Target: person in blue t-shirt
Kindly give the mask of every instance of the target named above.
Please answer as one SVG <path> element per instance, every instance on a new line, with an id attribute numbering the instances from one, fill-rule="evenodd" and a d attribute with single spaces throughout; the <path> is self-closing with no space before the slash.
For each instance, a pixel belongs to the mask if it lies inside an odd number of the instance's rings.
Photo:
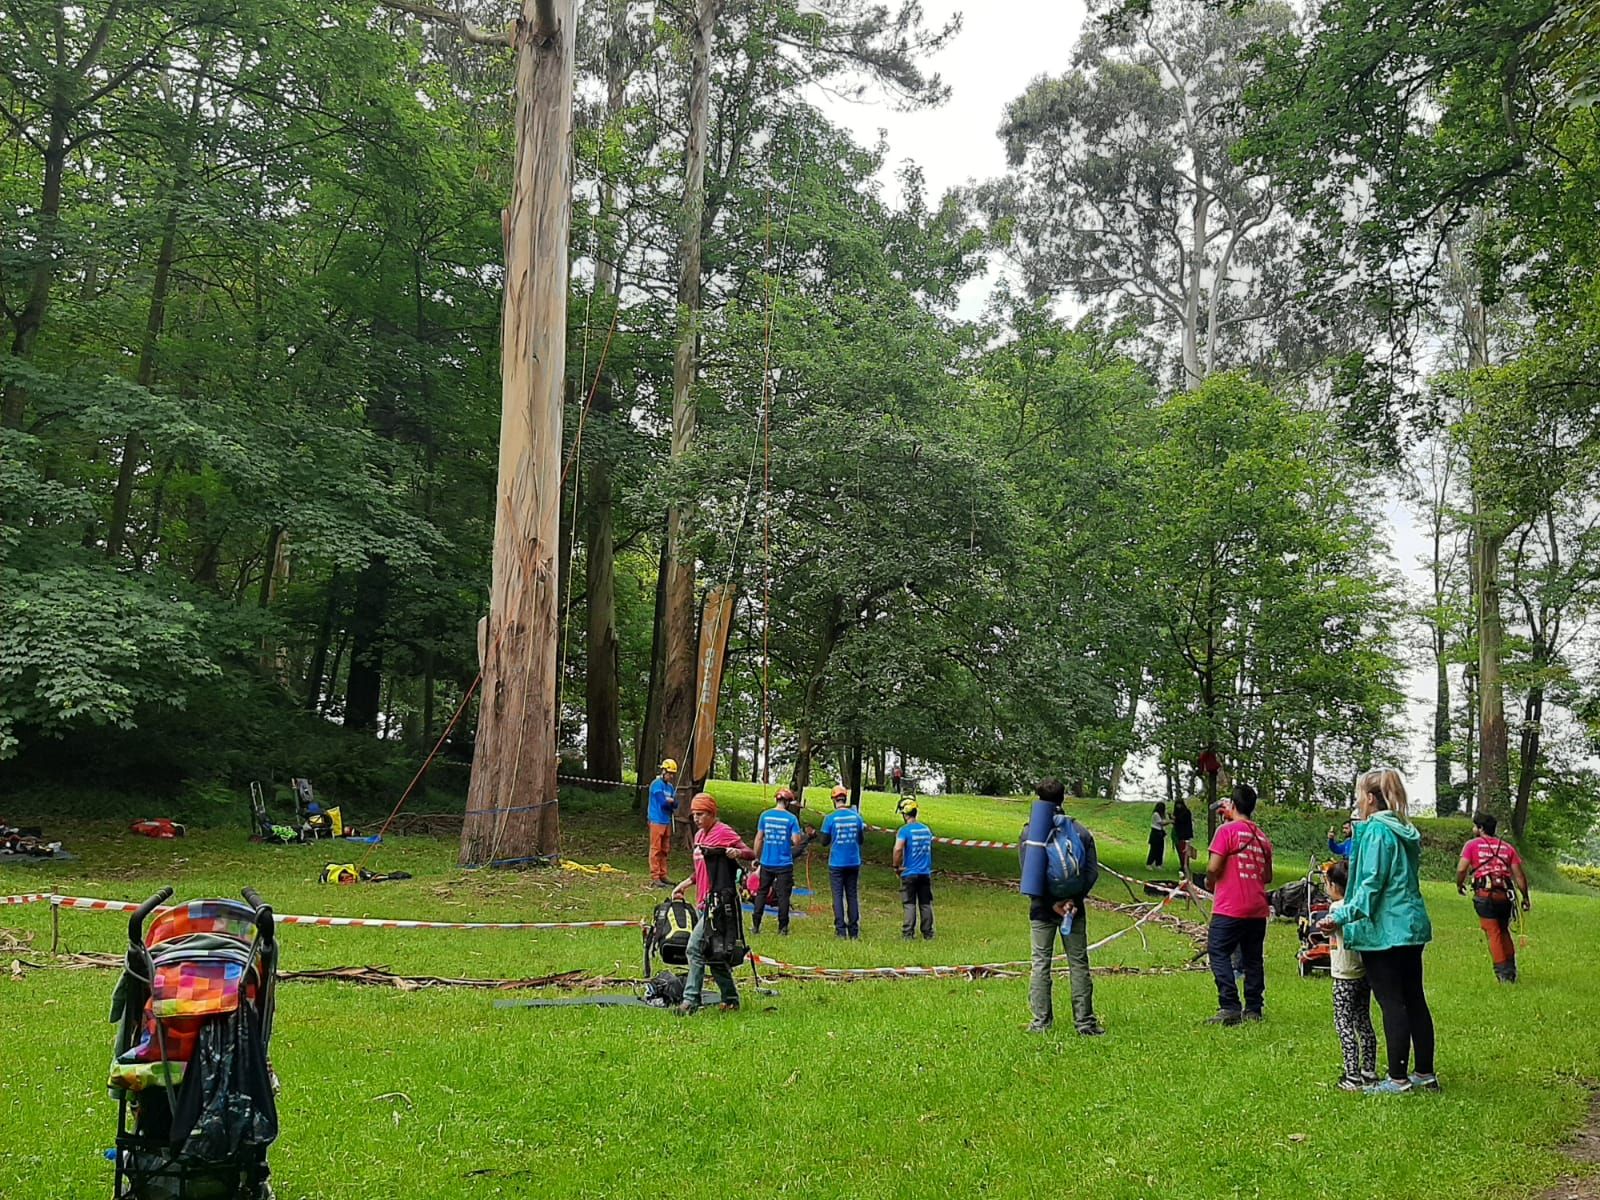
<path id="1" fill-rule="evenodd" d="M 897 833 L 893 853 L 893 864 L 900 877 L 904 915 L 902 929 L 902 938 L 909 941 L 916 935 L 919 916 L 922 939 L 931 941 L 934 936 L 933 899 L 931 885 L 933 836 L 930 827 L 918 820 L 919 808 L 914 798 L 906 797 L 899 802 L 897 809 L 904 823 Z"/>
<path id="2" fill-rule="evenodd" d="M 859 935 L 859 909 L 858 886 L 861 863 L 861 849 L 866 825 L 858 810 L 851 806 L 849 792 L 842 785 L 832 789 L 834 810 L 823 822 L 820 832 L 822 843 L 830 845 L 829 869 L 836 937 L 857 939 Z"/>
<path id="3" fill-rule="evenodd" d="M 653 887 L 672 887 L 668 878 L 670 841 L 673 815 L 677 807 L 675 796 L 675 782 L 678 766 L 674 759 L 668 758 L 661 762 L 660 773 L 650 786 L 647 814 L 649 834 L 649 866 Z"/>
<path id="4" fill-rule="evenodd" d="M 783 787 L 776 795 L 774 807 L 762 814 L 758 820 L 754 849 L 759 865 L 758 891 L 754 899 L 751 933 L 759 933 L 766 906 L 771 903 L 778 911 L 779 934 L 787 936 L 789 929 L 791 900 L 794 883 L 794 854 L 807 843 L 804 831 L 794 811 L 800 805 L 792 790 Z"/>

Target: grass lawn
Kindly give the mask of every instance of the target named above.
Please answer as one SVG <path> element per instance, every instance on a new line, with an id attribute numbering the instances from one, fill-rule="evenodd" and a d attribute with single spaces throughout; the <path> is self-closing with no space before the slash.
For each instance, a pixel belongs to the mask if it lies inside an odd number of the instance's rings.
<path id="1" fill-rule="evenodd" d="M 1095 999 L 1109 1037 L 1026 1036 L 1026 979 L 782 980 L 775 998 L 746 993 L 743 1013 L 679 1019 L 644 1009 L 497 1010 L 481 990 L 403 992 L 338 984 L 284 983 L 272 1053 L 281 1081 L 282 1134 L 272 1156 L 279 1200 L 415 1195 L 439 1198 L 748 1194 L 1165 1197 L 1533 1196 L 1572 1166 L 1559 1152 L 1600 1073 L 1594 934 L 1600 903 L 1587 896 L 1537 892 L 1519 987 L 1497 987 L 1471 907 L 1440 881 L 1425 886 L 1437 933 L 1426 960 L 1444 1093 L 1378 1100 L 1340 1093 L 1327 980 L 1297 977 L 1292 926 L 1269 932 L 1267 1022 L 1229 1030 L 1200 1027 L 1216 1004 L 1208 973 L 1169 970 L 1098 976 Z M 41 891 L 135 900 L 170 882 L 184 898 L 256 886 L 279 911 L 455 920 L 554 920 L 641 917 L 659 896 L 645 888 L 644 835 L 625 798 L 575 797 L 562 808 L 566 854 L 584 863 L 609 861 L 626 875 L 459 872 L 452 842 L 392 838 L 371 865 L 414 872 L 412 881 L 336 889 L 315 882 L 328 849 L 249 845 L 240 830 L 198 830 L 182 842 L 152 843 L 107 822 L 51 820 L 77 862 L 0 867 L 0 894 Z M 55 967 L 0 973 L 0 1198 L 41 1200 L 109 1194 L 115 1105 L 104 1092 L 113 972 Z M 761 953 L 806 965 L 849 966 L 982 962 L 1026 957 L 1025 905 L 1010 887 L 936 876 L 937 941 L 902 944 L 887 834 L 869 837 L 862 941 L 835 942 L 823 858 L 812 863 L 810 911 L 783 940 L 768 928 L 754 943 Z M 573 968 L 636 976 L 640 941 L 632 930 L 523 933 L 282 928 L 284 969 L 369 963 L 412 974 L 523 978 Z M 923 812 L 938 835 L 1015 840 L 1027 806 L 978 798 L 932 797 Z M 1143 875 L 1147 807 L 1074 805 L 1117 870 Z M 1191 953 L 1177 933 L 1156 928 L 1105 947 L 1095 965 L 1176 969 Z M 1263 813 L 1286 879 L 1315 845 L 1326 818 Z M 63 911 L 62 934 L 69 949 L 118 952 L 127 922 L 118 915 Z M 1014 852 L 937 847 L 935 869 L 1015 879 Z M 35 941 L 29 961 L 48 961 L 50 912 L 36 905 L 0 909 L 0 926 Z M 713 789 L 748 840 L 762 789 L 730 783 Z M 1426 825 L 1431 869 L 1447 870 L 1463 828 Z M 863 808 L 870 823 L 895 826 L 892 797 L 868 794 Z M 1094 910 L 1091 938 L 1129 923 L 1127 915 Z M 1122 885 L 1106 879 L 1098 894 L 1126 901 Z"/>

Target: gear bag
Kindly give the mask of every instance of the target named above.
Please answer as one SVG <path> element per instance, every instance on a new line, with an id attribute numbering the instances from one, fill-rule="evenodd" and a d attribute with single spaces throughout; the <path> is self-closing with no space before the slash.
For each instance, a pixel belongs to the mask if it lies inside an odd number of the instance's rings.
<path id="1" fill-rule="evenodd" d="M 1080 899 L 1091 891 L 1098 879 L 1099 869 L 1097 860 L 1090 858 L 1077 821 L 1064 814 L 1055 816 L 1053 825 L 1043 847 L 1046 859 L 1046 883 L 1052 900 Z"/>
<path id="2" fill-rule="evenodd" d="M 706 941 L 705 956 L 708 963 L 727 965 L 730 969 L 740 965 L 749 952 L 745 942 L 739 882 L 741 871 L 737 861 L 726 854 L 708 854 L 704 856 L 711 886 L 706 905 L 706 918 L 711 924 Z"/>
<path id="3" fill-rule="evenodd" d="M 655 907 L 647 933 L 651 952 L 659 956 L 664 963 L 682 967 L 687 964 L 687 945 L 697 917 L 695 909 L 682 899 L 668 899 Z"/>

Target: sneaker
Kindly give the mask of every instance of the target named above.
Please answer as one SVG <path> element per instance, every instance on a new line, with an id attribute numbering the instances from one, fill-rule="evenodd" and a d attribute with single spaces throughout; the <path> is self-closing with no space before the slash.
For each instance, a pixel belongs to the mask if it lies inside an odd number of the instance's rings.
<path id="1" fill-rule="evenodd" d="M 1240 1024 L 1243 1018 L 1241 1013 L 1237 1010 L 1229 1010 L 1223 1009 L 1206 1019 L 1204 1025 L 1236 1026 Z"/>
<path id="2" fill-rule="evenodd" d="M 860 936 L 858 932 L 853 932 L 848 935 L 849 940 L 859 940 Z"/>
<path id="3" fill-rule="evenodd" d="M 1245 1009 L 1242 1015 L 1242 1020 L 1250 1022 L 1260 1022 L 1264 1021 L 1264 1013 L 1260 1010 Z"/>
<path id="4" fill-rule="evenodd" d="M 902 933 L 902 941 L 911 941 L 915 940 L 915 935 L 912 933 Z"/>
<path id="5" fill-rule="evenodd" d="M 1362 1078 L 1341 1077 L 1336 1085 L 1338 1089 L 1347 1092 L 1363 1092 L 1366 1086 Z"/>
<path id="6" fill-rule="evenodd" d="M 783 937 L 789 936 L 790 930 L 785 927 L 780 927 L 778 930 L 779 935 Z"/>
<path id="7" fill-rule="evenodd" d="M 676 1016 L 689 1016 L 694 1014 L 698 1011 L 700 1006 L 690 1001 L 685 1001 L 674 1007 L 673 1011 Z"/>
<path id="8" fill-rule="evenodd" d="M 663 879 L 652 881 L 651 887 L 659 889 L 665 888 L 670 889 L 673 885 L 670 881 Z"/>
<path id="9" fill-rule="evenodd" d="M 923 941 L 930 941 L 934 940 L 934 934 L 928 933 L 923 935 Z"/>
<path id="10" fill-rule="evenodd" d="M 1441 1090 L 1437 1075 L 1432 1073 L 1426 1074 L 1412 1073 L 1409 1077 L 1409 1083 L 1415 1088 L 1436 1092 Z"/>
<path id="11" fill-rule="evenodd" d="M 1377 1084 L 1364 1087 L 1362 1090 L 1365 1095 L 1392 1095 L 1407 1094 L 1414 1090 L 1410 1080 L 1396 1080 L 1392 1079 L 1385 1079 Z"/>
<path id="12" fill-rule="evenodd" d="M 1084 1026 L 1078 1027 L 1076 1031 L 1079 1036 L 1090 1037 L 1104 1036 L 1106 1031 L 1097 1021 Z"/>
<path id="13" fill-rule="evenodd" d="M 735 1013 L 739 1011 L 741 1007 L 740 1002 L 736 1001 L 724 1001 L 718 1004 L 719 1012 L 726 1013 Z"/>
<path id="14" fill-rule="evenodd" d="M 1047 1019 L 1043 1020 L 1035 1018 L 1025 1027 L 1024 1031 L 1033 1034 L 1042 1034 L 1050 1032 L 1053 1027 L 1053 1020 Z"/>

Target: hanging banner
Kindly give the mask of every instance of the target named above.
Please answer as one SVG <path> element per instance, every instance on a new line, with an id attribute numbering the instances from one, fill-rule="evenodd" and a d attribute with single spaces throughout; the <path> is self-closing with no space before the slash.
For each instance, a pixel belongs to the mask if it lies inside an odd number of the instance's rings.
<path id="1" fill-rule="evenodd" d="M 708 590 L 702 614 L 698 657 L 696 717 L 692 739 L 692 754 L 686 779 L 698 783 L 708 777 L 713 766 L 720 690 L 731 631 L 735 594 L 733 587 L 715 587 Z"/>

